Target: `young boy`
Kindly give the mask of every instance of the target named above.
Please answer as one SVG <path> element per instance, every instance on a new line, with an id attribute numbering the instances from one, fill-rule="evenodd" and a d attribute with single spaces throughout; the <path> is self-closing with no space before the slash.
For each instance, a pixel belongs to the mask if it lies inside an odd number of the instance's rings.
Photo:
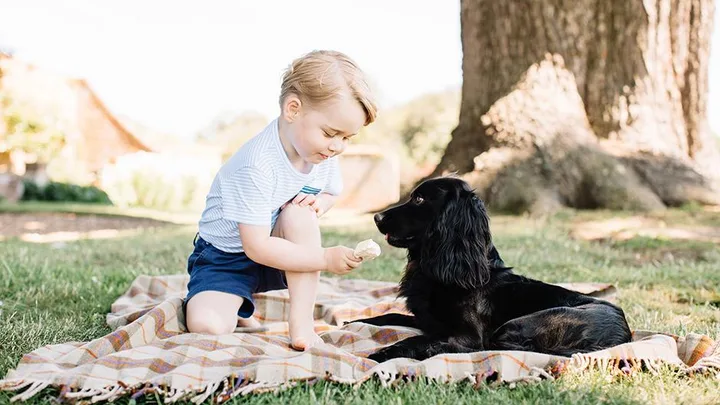
<path id="1" fill-rule="evenodd" d="M 320 271 L 327 271 L 337 274 L 346 274 L 361 265 L 350 247 L 340 246 L 322 248 L 318 218 L 330 209 L 343 187 L 337 157 L 361 128 L 373 122 L 376 115 L 376 105 L 363 73 L 349 57 L 336 51 L 314 51 L 295 60 L 284 74 L 280 94 L 281 114 L 261 132 L 238 150 L 217 173 L 207 197 L 193 251 L 188 260 L 190 279 L 186 300 L 186 322 L 190 332 L 216 334 L 232 333 L 238 323 L 243 326 L 260 326 L 252 317 L 254 310 L 252 293 L 288 288 L 290 299 L 289 321 L 291 344 L 296 350 L 305 350 L 322 341 L 314 330 L 313 312 Z"/>

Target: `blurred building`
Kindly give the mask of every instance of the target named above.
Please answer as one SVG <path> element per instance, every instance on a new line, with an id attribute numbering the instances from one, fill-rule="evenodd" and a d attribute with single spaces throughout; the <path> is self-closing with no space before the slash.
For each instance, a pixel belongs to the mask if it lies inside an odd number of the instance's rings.
<path id="1" fill-rule="evenodd" d="M 99 171 L 105 164 L 110 163 L 120 156 L 141 151 L 151 151 L 152 149 L 127 129 L 108 109 L 85 80 L 65 77 L 37 67 L 6 54 L 0 53 L 0 91 L 23 109 L 23 114 L 62 132 L 65 137 L 65 144 L 61 154 L 64 159 L 71 161 L 78 167 L 93 173 Z M 42 171 L 46 162 L 38 161 L 38 156 L 31 153 L 9 150 L 0 137 L 0 172 L 12 172 L 22 176 L 28 169 Z"/>

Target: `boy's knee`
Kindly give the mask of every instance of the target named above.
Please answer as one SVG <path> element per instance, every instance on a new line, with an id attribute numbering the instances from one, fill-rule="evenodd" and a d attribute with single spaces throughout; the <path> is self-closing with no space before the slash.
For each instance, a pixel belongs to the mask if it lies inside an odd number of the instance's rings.
<path id="1" fill-rule="evenodd" d="M 318 224 L 318 220 L 317 215 L 313 209 L 307 206 L 301 206 L 293 204 L 289 204 L 280 212 L 279 219 L 284 227 L 306 227 L 306 226 Z"/>
<path id="2" fill-rule="evenodd" d="M 303 207 L 296 205 L 290 204 L 282 210 L 273 230 L 271 235 L 291 241 L 295 243 L 310 246 L 319 246 L 321 243 L 320 228 L 317 215 L 313 209 L 307 206 Z"/>
<path id="3" fill-rule="evenodd" d="M 235 330 L 236 324 L 231 322 L 220 315 L 212 311 L 208 311 L 199 316 L 188 316 L 187 323 L 188 332 L 215 335 L 230 334 Z"/>

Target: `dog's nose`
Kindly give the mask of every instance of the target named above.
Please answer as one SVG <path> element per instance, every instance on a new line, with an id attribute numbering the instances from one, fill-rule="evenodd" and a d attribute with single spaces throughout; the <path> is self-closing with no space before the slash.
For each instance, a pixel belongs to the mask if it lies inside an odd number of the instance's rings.
<path id="1" fill-rule="evenodd" d="M 382 213 L 378 213 L 374 215 L 374 220 L 376 224 L 378 224 L 383 221 L 384 215 Z"/>

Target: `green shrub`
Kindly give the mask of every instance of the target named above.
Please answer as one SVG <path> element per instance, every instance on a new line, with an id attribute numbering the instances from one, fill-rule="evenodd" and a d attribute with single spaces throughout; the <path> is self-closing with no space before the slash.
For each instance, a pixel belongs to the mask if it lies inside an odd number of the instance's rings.
<path id="1" fill-rule="evenodd" d="M 39 200 L 44 200 L 43 189 L 34 182 L 26 179 L 27 180 L 23 180 L 24 186 L 24 190 L 22 200 L 26 201 Z"/>
<path id="2" fill-rule="evenodd" d="M 24 182 L 24 191 L 22 200 L 27 201 L 75 202 L 85 203 L 108 204 L 113 204 L 107 193 L 94 186 L 81 186 L 67 183 L 53 182 L 48 183 L 45 187 L 41 187 L 34 182 L 26 179 Z"/>

